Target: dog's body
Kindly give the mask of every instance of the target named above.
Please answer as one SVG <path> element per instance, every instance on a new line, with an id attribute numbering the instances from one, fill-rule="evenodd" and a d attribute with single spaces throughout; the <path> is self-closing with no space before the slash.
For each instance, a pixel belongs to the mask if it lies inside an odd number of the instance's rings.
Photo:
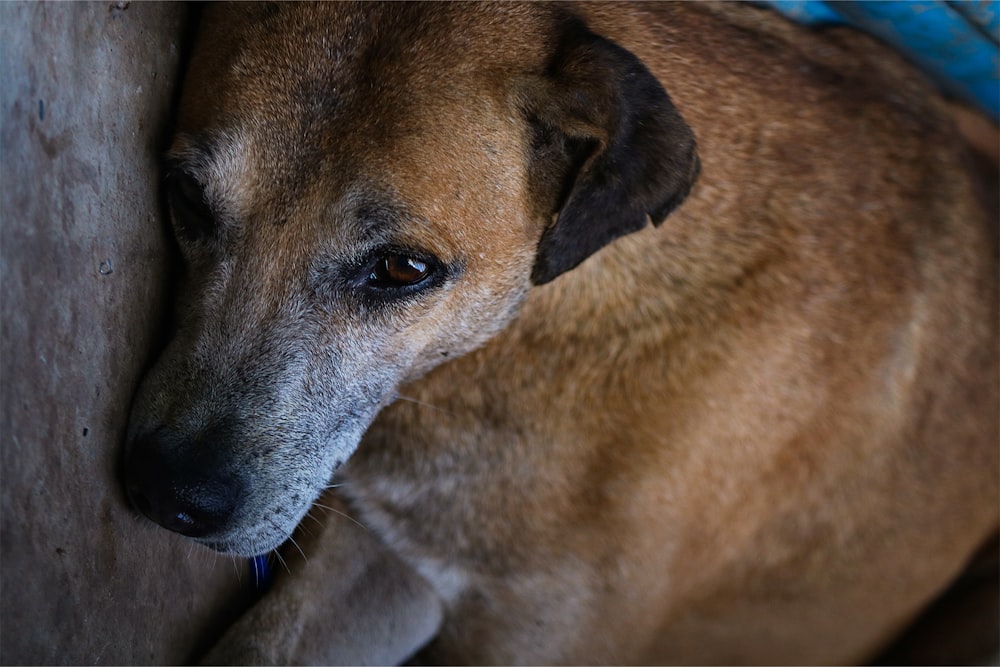
<path id="1" fill-rule="evenodd" d="M 749 6 L 529 5 L 332 5 L 207 15 L 186 87 L 173 157 L 183 177 L 173 208 L 188 266 L 177 336 L 140 392 L 130 436 L 130 494 L 153 519 L 224 551 L 249 554 L 281 543 L 337 469 L 334 502 L 366 529 L 330 514 L 319 534 L 297 538 L 309 557 L 230 630 L 210 660 L 386 662 L 405 659 L 427 642 L 421 660 L 453 662 L 850 662 L 870 658 L 948 584 L 998 524 L 996 238 L 942 104 L 907 66 L 867 38 L 841 30 L 817 37 Z M 177 499 L 149 471 L 172 477 Z"/>

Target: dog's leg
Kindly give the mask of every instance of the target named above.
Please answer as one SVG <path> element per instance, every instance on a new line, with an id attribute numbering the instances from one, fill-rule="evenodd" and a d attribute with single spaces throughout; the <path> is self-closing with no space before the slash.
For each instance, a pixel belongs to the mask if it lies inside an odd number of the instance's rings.
<path id="1" fill-rule="evenodd" d="M 202 664 L 399 664 L 410 657 L 437 633 L 442 617 L 441 602 L 427 582 L 392 553 L 366 529 L 337 513 L 348 511 L 343 503 L 327 494 L 320 502 L 334 510 L 325 517 L 324 525 L 296 538 L 307 558 L 289 556 L 289 572 L 282 571 L 267 594 L 239 619 L 202 660 Z"/>

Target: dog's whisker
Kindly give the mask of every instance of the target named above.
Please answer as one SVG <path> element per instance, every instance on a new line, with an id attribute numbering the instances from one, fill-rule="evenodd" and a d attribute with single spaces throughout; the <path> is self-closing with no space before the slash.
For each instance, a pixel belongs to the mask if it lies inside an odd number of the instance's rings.
<path id="1" fill-rule="evenodd" d="M 272 550 L 271 554 L 272 553 L 283 568 L 290 576 L 291 573 L 290 569 L 287 564 L 287 563 L 278 550 Z"/>
<path id="2" fill-rule="evenodd" d="M 335 508 L 316 502 L 313 506 L 324 510 L 331 511 L 339 515 L 348 519 L 363 529 L 368 530 L 366 526 L 365 526 L 355 518 L 344 512 Z"/>
<path id="3" fill-rule="evenodd" d="M 233 558 L 228 560 L 231 561 L 235 574 L 238 585 L 242 586 L 242 581 L 241 570 L 240 565 L 238 559 Z"/>
<path id="4" fill-rule="evenodd" d="M 254 583 L 255 587 L 259 589 L 262 587 L 262 583 L 263 573 L 261 572 L 261 568 L 256 558 L 249 559 L 250 568 L 253 572 L 254 576 Z"/>
<path id="5" fill-rule="evenodd" d="M 309 537 L 313 537 L 313 533 L 310 529 L 306 524 L 305 519 L 310 519 L 320 524 L 312 514 L 310 509 L 299 523 L 296 528 L 297 531 L 300 531 Z"/>
<path id="6" fill-rule="evenodd" d="M 315 516 L 311 510 L 303 517 L 311 520 L 320 526 L 324 525 L 321 519 Z M 306 528 L 303 521 L 299 525 L 299 527 L 309 534 L 311 534 Z"/>
<path id="7" fill-rule="evenodd" d="M 304 560 L 308 560 L 307 556 L 303 550 L 293 537 L 289 537 L 288 540 L 302 556 Z"/>
<path id="8" fill-rule="evenodd" d="M 397 393 L 395 396 L 395 400 L 401 400 L 432 409 L 441 412 L 450 416 L 454 416 L 454 412 L 447 409 L 412 397 Z"/>

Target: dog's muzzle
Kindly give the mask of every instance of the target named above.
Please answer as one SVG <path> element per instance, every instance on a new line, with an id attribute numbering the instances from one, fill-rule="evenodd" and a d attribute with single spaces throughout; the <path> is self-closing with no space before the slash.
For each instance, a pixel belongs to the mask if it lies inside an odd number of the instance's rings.
<path id="1" fill-rule="evenodd" d="M 189 537 L 200 538 L 223 533 L 232 525 L 234 515 L 245 499 L 246 483 L 242 476 L 230 470 L 212 449 L 190 452 L 192 448 L 176 442 L 161 430 L 137 439 L 131 445 L 124 467 L 125 489 L 130 501 L 138 511 L 161 526 Z"/>

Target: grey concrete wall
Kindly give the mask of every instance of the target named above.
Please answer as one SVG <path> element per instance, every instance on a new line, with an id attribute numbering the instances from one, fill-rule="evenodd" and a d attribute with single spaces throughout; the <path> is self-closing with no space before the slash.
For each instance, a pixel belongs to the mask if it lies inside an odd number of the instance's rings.
<path id="1" fill-rule="evenodd" d="M 235 565 L 137 518 L 125 505 L 115 471 L 131 396 L 139 375 L 154 354 L 166 313 L 167 276 L 171 258 L 157 193 L 157 162 L 179 73 L 183 4 L 107 3 L 0 3 L 0 277 L 2 478 L 0 661 L 6 664 L 133 664 L 182 662 L 232 614 L 241 594 Z"/>

